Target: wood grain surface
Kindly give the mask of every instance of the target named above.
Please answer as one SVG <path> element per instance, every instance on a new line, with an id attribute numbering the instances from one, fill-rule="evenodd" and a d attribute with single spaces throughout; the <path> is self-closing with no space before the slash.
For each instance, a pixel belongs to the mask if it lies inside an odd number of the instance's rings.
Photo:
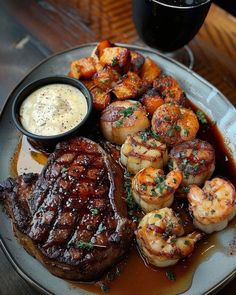
<path id="1" fill-rule="evenodd" d="M 117 1 L 111 0 L 36 0 L 0 0 L 0 39 L 1 43 L 0 52 L 0 111 L 1 104 L 13 87 L 26 73 L 32 67 L 49 54 L 88 42 L 97 41 L 103 39 L 109 39 L 114 42 L 122 42 L 143 44 L 138 37 L 132 22 L 131 0 L 121 0 Z M 236 106 L 236 19 L 215 5 L 212 6 L 205 22 L 197 36 L 189 44 L 194 54 L 195 59 L 194 70 L 218 88 L 232 103 Z M 40 294 L 21 279 L 7 260 L 3 253 L 0 249 L 0 295 L 15 295 Z M 223 289 L 219 294 L 234 295 L 236 288 L 236 279 Z"/>

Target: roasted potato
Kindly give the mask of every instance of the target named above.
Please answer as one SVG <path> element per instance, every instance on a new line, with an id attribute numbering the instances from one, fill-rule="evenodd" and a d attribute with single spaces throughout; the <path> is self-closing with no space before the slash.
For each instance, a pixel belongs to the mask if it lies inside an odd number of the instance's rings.
<path id="1" fill-rule="evenodd" d="M 102 40 L 104 41 L 99 42 L 96 48 L 95 47 L 94 56 L 95 54 L 98 58 L 99 60 L 102 55 L 105 48 L 109 48 L 114 46 L 113 45 L 110 41 L 106 40 Z"/>
<path id="2" fill-rule="evenodd" d="M 142 68 L 140 74 L 141 79 L 142 77 L 143 82 L 149 86 L 151 86 L 152 85 L 154 80 L 158 77 L 159 77 L 161 73 L 161 69 L 160 68 L 152 59 L 147 57 L 146 59 L 145 57 L 145 61 Z"/>
<path id="3" fill-rule="evenodd" d="M 138 73 L 140 72 L 145 60 L 144 56 L 139 53 L 135 51 L 130 51 L 131 59 L 130 65 L 130 69 L 129 70 L 133 72 Z"/>
<path id="4" fill-rule="evenodd" d="M 113 88 L 113 92 L 119 100 L 124 100 L 132 98 L 135 98 L 141 93 L 142 89 L 142 81 L 140 77 L 135 73 L 129 71 L 127 75 L 123 76 L 122 81 Z"/>
<path id="5" fill-rule="evenodd" d="M 106 66 L 101 70 L 96 73 L 93 78 L 93 81 L 96 86 L 105 91 L 112 88 L 112 87 L 116 85 L 115 83 L 121 78 L 119 73 L 116 70 L 109 66 Z"/>
<path id="6" fill-rule="evenodd" d="M 106 48 L 104 49 L 100 58 L 100 62 L 102 65 L 106 65 L 111 66 L 117 69 L 117 70 L 121 70 L 123 68 L 128 66 L 130 62 L 130 50 L 126 48 L 118 47 L 109 47 L 111 48 Z"/>
<path id="7" fill-rule="evenodd" d="M 106 108 L 110 103 L 111 97 L 110 93 L 102 90 L 102 89 L 95 85 L 93 80 L 82 80 L 83 84 L 88 88 L 91 93 L 93 101 L 93 106 L 96 110 L 100 111 Z"/>
<path id="8" fill-rule="evenodd" d="M 146 107 L 147 112 L 151 115 L 153 115 L 153 114 L 157 108 L 163 104 L 164 104 L 164 100 L 155 89 L 151 89 L 146 93 L 145 93 L 141 99 L 142 104 Z"/>
<path id="9" fill-rule="evenodd" d="M 100 88 L 98 87 L 94 87 L 91 91 L 93 102 L 93 106 L 95 109 L 100 111 L 105 109 L 110 103 L 111 99 L 110 93 L 108 91 L 108 93 L 104 91 Z"/>
<path id="10" fill-rule="evenodd" d="M 77 79 L 89 79 L 96 73 L 95 60 L 91 57 L 86 57 L 75 61 L 71 62 L 70 69 L 70 76 Z"/>
<path id="11" fill-rule="evenodd" d="M 167 75 L 161 75 L 163 76 L 159 77 L 154 81 L 153 86 L 161 95 L 164 99 L 166 103 L 168 102 L 172 103 L 176 103 L 180 105 L 183 105 L 185 101 L 185 95 L 181 87 L 177 81 L 171 76 Z"/>

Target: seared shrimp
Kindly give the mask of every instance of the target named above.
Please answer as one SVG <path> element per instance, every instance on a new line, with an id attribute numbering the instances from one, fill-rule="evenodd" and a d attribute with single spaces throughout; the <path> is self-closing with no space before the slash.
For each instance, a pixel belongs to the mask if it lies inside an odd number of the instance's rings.
<path id="1" fill-rule="evenodd" d="M 168 158 L 168 154 L 166 145 L 158 141 L 146 132 L 139 132 L 133 135 L 129 135 L 124 143 L 121 148 L 121 162 L 127 169 L 130 173 L 135 174 L 142 169 L 150 166 L 156 168 L 163 168 L 167 164 Z"/>
<path id="2" fill-rule="evenodd" d="M 197 117 L 193 111 L 189 109 L 187 109 L 175 104 L 162 104 L 154 113 L 152 119 L 152 130 L 160 136 L 162 141 L 168 145 L 172 146 L 181 143 L 185 141 L 194 139 L 199 129 L 199 123 Z"/>
<path id="3" fill-rule="evenodd" d="M 153 86 L 161 95 L 165 101 L 165 103 L 168 103 L 169 102 L 178 104 L 183 105 L 185 101 L 185 95 L 183 91 L 183 90 L 179 84 L 173 77 L 165 75 L 161 75 L 163 76 L 159 77 L 154 81 Z"/>
<path id="4" fill-rule="evenodd" d="M 182 185 L 187 186 L 193 184 L 197 185 L 202 186 L 206 180 L 210 178 L 214 171 L 215 167 L 215 153 L 214 149 L 211 144 L 205 141 L 198 139 L 193 139 L 195 140 L 185 142 L 175 146 L 171 150 L 169 155 L 170 157 L 169 164 L 170 162 L 170 169 L 175 169 L 183 171 L 183 178 Z"/>
<path id="5" fill-rule="evenodd" d="M 174 198 L 174 194 L 177 189 L 181 183 L 182 179 L 182 172 L 177 170 L 169 172 L 165 177 L 163 170 L 151 167 L 143 169 L 136 174 L 132 180 L 132 190 L 133 196 L 135 200 L 141 207 L 145 212 L 149 212 L 158 209 L 171 206 L 173 202 Z"/>
<path id="6" fill-rule="evenodd" d="M 236 212 L 236 195 L 234 185 L 229 181 L 218 177 L 206 182 L 202 189 L 195 185 L 192 185 L 188 194 L 188 199 L 190 203 L 190 211 L 191 209 L 193 214 L 194 220 L 194 225 L 198 228 L 207 233 L 211 233 L 215 231 L 219 231 L 225 228 L 230 220 L 235 216 Z"/>
<path id="7" fill-rule="evenodd" d="M 194 249 L 194 245 L 202 236 L 202 234 L 196 231 L 184 236 L 184 231 L 181 220 L 175 215 L 174 211 L 170 208 L 163 208 L 159 210 L 156 210 L 145 215 L 139 224 L 138 228 L 136 232 L 136 238 L 141 251 L 150 263 L 156 266 L 161 267 L 165 267 L 176 264 L 182 258 L 186 257 L 192 253 Z"/>

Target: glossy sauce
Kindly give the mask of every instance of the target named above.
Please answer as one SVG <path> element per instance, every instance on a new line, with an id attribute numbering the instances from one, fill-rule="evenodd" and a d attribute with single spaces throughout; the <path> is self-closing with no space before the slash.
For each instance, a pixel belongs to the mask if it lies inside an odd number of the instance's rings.
<path id="1" fill-rule="evenodd" d="M 86 98 L 78 88 L 65 84 L 49 84 L 51 85 L 44 86 L 31 93 L 23 102 L 20 108 L 20 119 L 23 126 L 26 130 L 34 134 L 48 136 L 56 135 L 64 133 L 72 129 L 82 121 L 87 112 L 87 105 Z"/>
<path id="2" fill-rule="evenodd" d="M 228 255 L 236 255 L 236 241 L 234 240 L 226 247 L 219 241 L 217 233 L 214 234 L 207 236 L 195 246 L 195 250 L 191 256 L 174 266 L 162 269 L 151 268 L 140 255 L 134 245 L 132 248 L 127 259 L 114 268 L 112 272 L 117 272 L 119 268 L 119 274 L 115 276 L 115 279 L 110 281 L 107 274 L 100 282 L 88 284 L 73 282 L 68 282 L 72 288 L 80 288 L 99 294 L 104 294 L 100 287 L 108 284 L 109 288 L 107 293 L 113 295 L 131 295 L 129 294 L 146 295 L 175 294 L 184 292 L 190 288 L 195 270 L 202 261 L 206 261 L 215 251 L 220 251 Z M 223 139 L 217 128 L 214 124 L 209 123 L 206 125 L 202 125 L 197 137 L 208 141 L 214 146 L 216 154 L 216 169 L 213 176 L 220 175 L 230 179 L 232 183 L 236 186 L 236 167 L 232 157 L 224 143 Z M 40 171 L 45 163 L 46 157 L 42 154 L 38 153 L 31 148 L 25 137 L 23 137 L 22 141 L 19 145 L 12 161 L 12 173 L 15 175 L 24 172 L 32 172 L 32 169 Z M 185 228 L 186 232 L 191 231 L 192 224 L 189 218 L 184 217 L 185 223 Z M 226 230 L 235 230 L 236 224 L 236 219 L 235 217 Z M 182 210 L 181 203 L 176 202 L 174 210 L 179 210 L 186 216 L 185 210 Z M 173 273 L 176 280 L 170 280 L 167 276 L 167 272 Z M 195 108 L 191 105 L 194 110 Z"/>

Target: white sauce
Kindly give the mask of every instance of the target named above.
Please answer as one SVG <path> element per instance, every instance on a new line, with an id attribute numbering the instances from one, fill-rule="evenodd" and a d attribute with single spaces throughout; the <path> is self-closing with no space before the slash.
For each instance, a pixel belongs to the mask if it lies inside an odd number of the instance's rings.
<path id="1" fill-rule="evenodd" d="M 83 120 L 88 110 L 86 98 L 80 90 L 70 85 L 64 84 L 49 84 L 51 85 L 44 86 L 31 93 L 23 102 L 20 108 L 20 119 L 23 126 L 26 130 L 34 134 L 48 136 L 56 135 L 64 133 L 70 130 Z"/>

